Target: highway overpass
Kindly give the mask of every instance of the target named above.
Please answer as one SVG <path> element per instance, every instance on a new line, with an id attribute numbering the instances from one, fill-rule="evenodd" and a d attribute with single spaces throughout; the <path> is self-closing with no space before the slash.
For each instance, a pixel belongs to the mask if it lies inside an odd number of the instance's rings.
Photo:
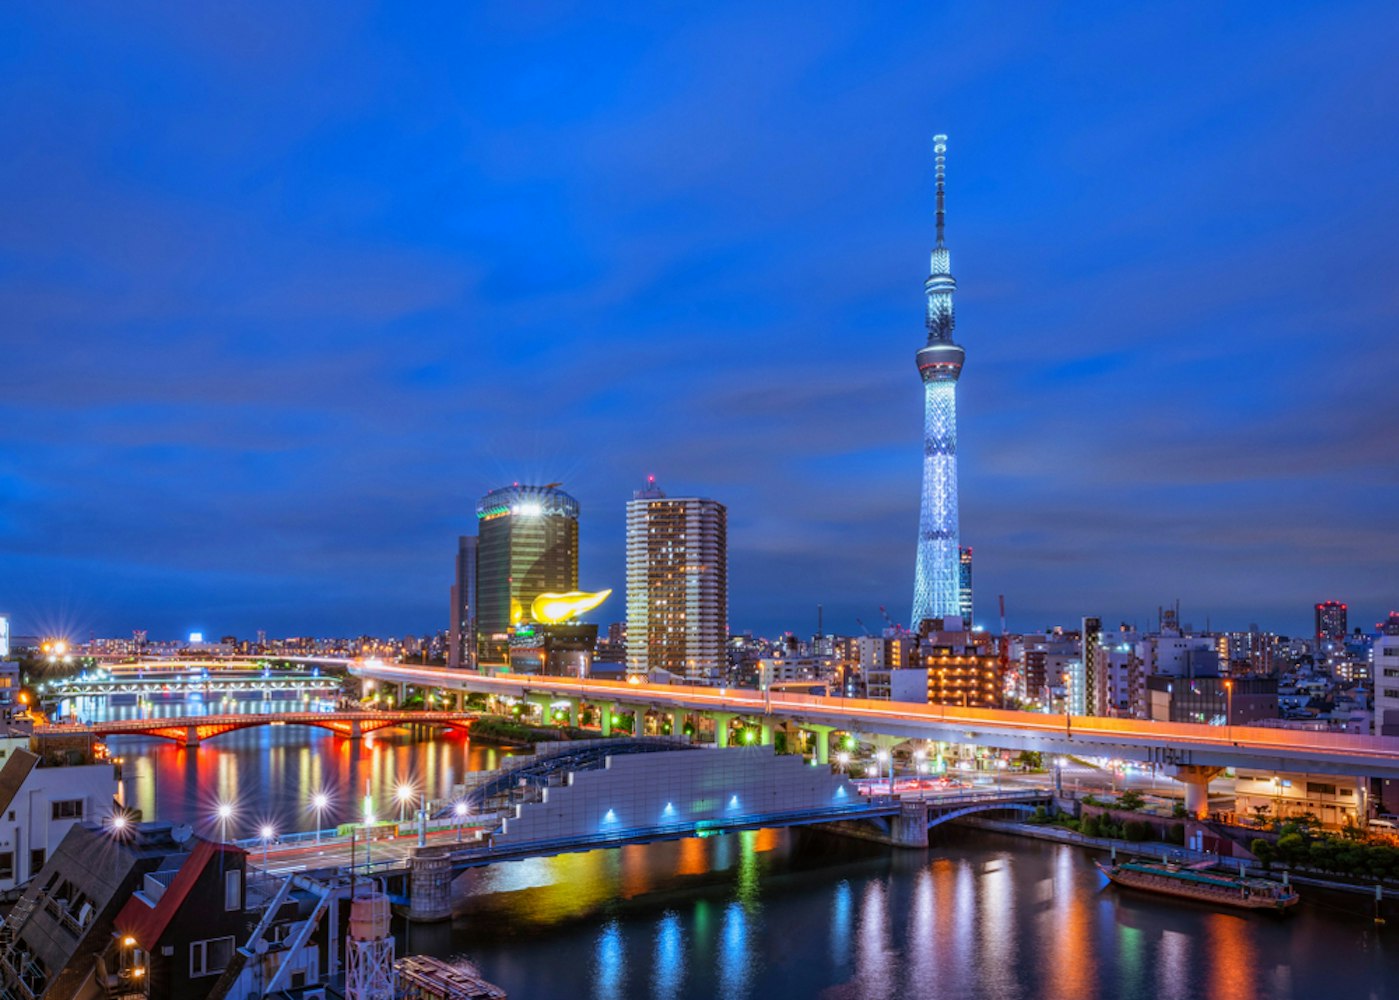
<path id="1" fill-rule="evenodd" d="M 701 714 L 718 719 L 748 718 L 766 726 L 787 725 L 816 733 L 820 751 L 826 751 L 830 731 L 983 745 L 1058 754 L 1111 757 L 1173 766 L 1188 785 L 1197 771 L 1207 780 L 1209 770 L 1233 767 L 1271 772 L 1284 771 L 1399 778 L 1399 737 L 1379 737 L 1248 726 L 1222 726 L 967 708 L 739 689 L 642 684 L 520 674 L 484 674 L 464 670 L 363 661 L 351 665 L 350 674 L 378 682 L 464 692 L 480 692 L 577 707 L 579 703 L 661 713 Z"/>

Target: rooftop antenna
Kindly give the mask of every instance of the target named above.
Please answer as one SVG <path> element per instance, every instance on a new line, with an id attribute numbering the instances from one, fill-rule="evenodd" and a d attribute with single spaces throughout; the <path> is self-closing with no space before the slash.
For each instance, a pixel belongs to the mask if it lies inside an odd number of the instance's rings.
<path id="1" fill-rule="evenodd" d="M 933 136 L 935 159 L 936 196 L 936 225 L 937 247 L 944 247 L 944 225 L 945 215 L 944 204 L 945 182 L 945 157 L 947 136 L 943 133 Z"/>

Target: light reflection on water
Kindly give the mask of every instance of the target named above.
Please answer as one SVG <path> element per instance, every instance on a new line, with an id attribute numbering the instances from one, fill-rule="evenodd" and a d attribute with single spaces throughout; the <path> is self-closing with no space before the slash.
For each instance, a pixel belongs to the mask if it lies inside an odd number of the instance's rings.
<path id="1" fill-rule="evenodd" d="M 1399 974 L 1399 965 L 1367 918 L 1363 900 L 1348 914 L 1316 905 L 1286 920 L 1229 914 L 1107 887 L 1086 856 L 1066 847 L 994 836 L 954 837 L 926 852 L 894 853 L 883 847 L 801 831 L 766 831 L 650 845 L 645 848 L 587 854 L 530 862 L 528 879 L 505 878 L 512 864 L 468 873 L 459 881 L 458 915 L 438 954 L 470 958 L 517 1000 L 563 997 L 767 998 L 979 1000 L 1214 998 L 1233 1000 L 1305 1000 L 1317 996 L 1385 996 L 1385 979 Z M 622 893 L 643 880 L 649 891 Z"/>
<path id="2" fill-rule="evenodd" d="M 256 727 L 222 734 L 189 749 L 159 738 L 116 736 L 107 739 L 111 754 L 122 759 L 124 805 L 140 811 L 142 817 L 192 824 L 199 832 L 216 836 L 215 809 L 220 802 L 233 802 L 237 811 L 228 832 L 233 837 L 249 836 L 265 822 L 281 833 L 315 829 L 319 823 L 310 803 L 317 792 L 326 792 L 331 802 L 319 825 L 324 828 L 360 819 L 366 792 L 379 818 L 412 818 L 417 802 L 401 807 L 395 795 L 399 785 L 408 784 L 431 799 L 446 799 L 468 771 L 495 768 L 514 752 L 439 731 L 397 728 L 380 730 L 355 742 L 316 728 L 289 725 Z M 134 707 L 113 709 L 113 716 L 132 716 Z M 171 705 L 156 705 L 161 714 L 175 715 Z"/>

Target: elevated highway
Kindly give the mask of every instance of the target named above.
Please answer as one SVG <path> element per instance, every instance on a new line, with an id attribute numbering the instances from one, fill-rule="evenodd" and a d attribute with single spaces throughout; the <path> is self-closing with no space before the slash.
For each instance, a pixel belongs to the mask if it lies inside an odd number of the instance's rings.
<path id="1" fill-rule="evenodd" d="M 1113 757 L 1174 766 L 1183 781 L 1227 766 L 1264 771 L 1294 771 L 1399 779 L 1399 737 L 1380 737 L 1239 726 L 1225 726 L 1062 715 L 856 699 L 776 691 L 641 684 L 519 674 L 485 674 L 445 668 L 366 662 L 351 664 L 350 674 L 383 683 L 485 693 L 577 707 L 579 703 L 658 713 L 701 714 L 722 721 L 740 717 L 807 730 L 817 735 L 818 760 L 828 759 L 830 731 L 974 744 L 1047 753 Z"/>

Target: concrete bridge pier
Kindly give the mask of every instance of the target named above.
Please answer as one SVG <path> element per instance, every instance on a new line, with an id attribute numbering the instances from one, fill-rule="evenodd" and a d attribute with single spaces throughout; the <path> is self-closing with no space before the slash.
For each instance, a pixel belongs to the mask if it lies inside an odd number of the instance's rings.
<path id="1" fill-rule="evenodd" d="M 186 733 L 184 743 L 185 748 L 197 748 L 201 742 L 198 727 L 191 725 L 186 728 Z"/>
<path id="2" fill-rule="evenodd" d="M 715 724 L 715 742 L 717 747 L 726 748 L 730 745 L 729 734 L 729 727 L 733 720 L 737 717 L 735 713 L 715 712 L 711 714 Z"/>
<path id="3" fill-rule="evenodd" d="M 830 740 L 834 727 L 809 725 L 802 727 L 813 735 L 815 742 L 815 759 L 818 764 L 824 766 L 829 766 L 830 760 Z"/>
<path id="4" fill-rule="evenodd" d="M 1208 813 L 1208 788 L 1210 780 L 1222 772 L 1223 768 L 1201 765 L 1176 765 L 1171 768 L 1171 776 L 1185 785 L 1185 808 L 1188 814 L 1198 819 L 1204 819 Z"/>
<path id="5" fill-rule="evenodd" d="M 450 856 L 439 848 L 426 851 L 420 851 L 411 859 L 409 875 L 409 907 L 406 915 L 409 920 L 415 922 L 437 922 L 451 919 L 451 891 L 452 877 Z"/>
<path id="6" fill-rule="evenodd" d="M 348 738 L 352 740 L 356 740 L 361 739 L 363 735 L 362 726 L 360 720 L 355 719 L 350 721 L 350 730 Z"/>
<path id="7" fill-rule="evenodd" d="M 891 832 L 890 836 L 893 846 L 915 848 L 928 848 L 928 823 L 927 808 L 923 802 L 903 802 L 901 806 L 899 815 L 891 818 L 890 825 Z"/>
<path id="8" fill-rule="evenodd" d="M 768 716 L 762 716 L 759 721 L 759 727 L 760 735 L 759 744 L 765 746 L 771 746 L 774 742 L 774 721 L 772 717 Z"/>

